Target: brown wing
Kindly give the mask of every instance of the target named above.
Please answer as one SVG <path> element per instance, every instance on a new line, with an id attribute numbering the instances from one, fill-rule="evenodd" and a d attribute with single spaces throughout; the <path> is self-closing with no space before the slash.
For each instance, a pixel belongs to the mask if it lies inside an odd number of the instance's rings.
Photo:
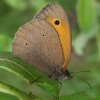
<path id="1" fill-rule="evenodd" d="M 71 39 L 71 37 L 70 30 L 67 17 L 65 12 L 61 6 L 57 3 L 52 3 L 43 8 L 43 10 L 38 13 L 33 20 L 29 22 L 20 28 L 16 34 L 16 36 L 15 36 L 12 48 L 13 50 L 13 54 L 36 68 L 48 76 L 52 74 L 52 70 L 55 69 L 59 72 L 64 64 L 64 63 L 68 63 L 70 58 L 71 45 L 69 42 L 68 46 L 68 50 L 65 51 L 68 51 L 68 55 L 65 56 L 67 57 L 66 61 L 65 61 L 61 41 L 59 37 L 57 29 L 50 23 L 46 20 L 48 17 L 53 18 L 57 18 L 62 20 L 66 22 L 68 27 L 68 37 L 70 41 Z"/>
<path id="2" fill-rule="evenodd" d="M 35 21 L 31 21 L 26 24 L 20 28 L 18 32 L 17 32 L 14 40 L 12 50 L 13 48 L 13 54 L 36 68 L 42 72 L 47 75 L 51 75 L 53 68 L 54 68 L 60 70 L 60 69 L 64 62 L 63 58 L 63 54 L 61 45 L 58 35 L 52 26 L 49 24 L 44 20 L 33 20 Z"/>
<path id="3" fill-rule="evenodd" d="M 43 19 L 45 20 L 53 26 L 57 32 L 59 36 L 61 44 L 62 44 L 63 53 L 64 57 L 64 62 L 63 66 L 61 66 L 64 71 L 66 70 L 66 68 L 68 65 L 70 59 L 71 51 L 71 34 L 69 22 L 65 11 L 64 10 L 58 3 L 51 3 L 53 4 L 49 4 L 40 11 L 35 17 L 35 19 L 40 19 L 44 20 Z M 60 24 L 59 26 L 55 26 L 54 23 L 57 19 L 60 23 Z"/>

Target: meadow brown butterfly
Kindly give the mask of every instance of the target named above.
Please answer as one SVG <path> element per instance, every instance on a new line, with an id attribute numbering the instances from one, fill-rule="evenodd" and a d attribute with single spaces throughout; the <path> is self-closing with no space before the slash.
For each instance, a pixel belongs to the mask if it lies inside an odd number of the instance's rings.
<path id="1" fill-rule="evenodd" d="M 67 16 L 65 12 L 61 6 L 57 3 L 51 3 L 44 7 L 32 20 L 21 27 L 19 29 L 15 36 L 12 47 L 13 54 L 27 63 L 31 65 L 52 79 L 57 80 L 62 78 L 65 79 L 69 79 L 71 78 L 70 74 L 66 68 L 67 68 L 70 59 L 71 51 L 71 34 L 70 27 Z"/>

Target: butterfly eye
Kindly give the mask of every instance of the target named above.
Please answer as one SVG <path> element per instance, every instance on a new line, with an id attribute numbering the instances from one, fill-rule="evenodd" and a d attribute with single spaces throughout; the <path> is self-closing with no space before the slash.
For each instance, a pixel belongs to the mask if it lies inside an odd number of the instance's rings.
<path id="1" fill-rule="evenodd" d="M 57 19 L 55 22 L 55 25 L 59 25 L 60 23 L 59 19 L 58 21 Z"/>

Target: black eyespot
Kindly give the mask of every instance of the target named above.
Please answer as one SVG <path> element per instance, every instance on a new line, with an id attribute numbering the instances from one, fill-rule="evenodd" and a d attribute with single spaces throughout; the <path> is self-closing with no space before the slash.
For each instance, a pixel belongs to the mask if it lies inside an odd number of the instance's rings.
<path id="1" fill-rule="evenodd" d="M 56 20 L 55 23 L 55 25 L 59 25 L 60 24 L 59 20 Z"/>
<path id="2" fill-rule="evenodd" d="M 44 37 L 44 34 L 43 35 Z"/>
<path id="3" fill-rule="evenodd" d="M 27 42 L 26 45 L 28 45 Z"/>

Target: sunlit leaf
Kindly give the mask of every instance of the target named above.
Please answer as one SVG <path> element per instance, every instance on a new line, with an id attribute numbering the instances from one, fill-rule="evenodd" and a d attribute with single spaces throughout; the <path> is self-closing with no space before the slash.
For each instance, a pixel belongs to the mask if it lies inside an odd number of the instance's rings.
<path id="1" fill-rule="evenodd" d="M 60 100 L 90 100 L 90 98 L 87 93 L 86 95 L 86 92 L 79 92 L 81 93 L 76 93 L 72 95 L 66 96 L 64 96 L 60 97 Z"/>
<path id="2" fill-rule="evenodd" d="M 35 0 L 29 0 L 29 4 L 31 7 L 36 9 L 36 12 L 40 11 L 40 9 L 44 7 L 44 6 L 50 2 L 43 0 L 38 0 L 38 2 Z"/>
<path id="3" fill-rule="evenodd" d="M 80 33 L 80 36 L 79 34 L 73 42 L 73 47 L 76 54 L 81 56 L 82 54 L 83 56 L 84 51 L 83 51 L 88 41 L 96 35 L 98 31 L 98 27 L 99 29 L 98 25 L 94 25 L 94 27 L 89 30 L 86 34 L 82 33 Z"/>
<path id="4" fill-rule="evenodd" d="M 26 0 L 4 0 L 8 5 L 15 9 L 24 10 L 27 8 L 27 2 L 24 1 Z"/>
<path id="5" fill-rule="evenodd" d="M 31 84 L 33 84 L 35 81 L 35 84 L 39 82 L 40 83 L 47 83 L 42 85 L 42 90 L 44 86 L 44 89 L 44 90 L 50 93 L 52 94 L 50 95 L 56 96 L 57 93 L 59 89 L 59 84 L 56 82 L 47 78 L 41 73 L 34 68 L 35 67 L 30 66 L 24 62 L 19 59 L 15 57 L 10 53 L 0 53 L 0 68 L 6 69 L 7 70 L 11 72 L 16 74 L 17 75 L 18 75 L 23 78 Z M 51 85 L 53 92 L 53 94 L 50 90 L 46 89 L 48 90 L 45 89 L 47 86 L 46 84 L 50 84 L 48 85 L 50 87 Z M 36 79 L 41 78 L 38 80 Z"/>
<path id="6" fill-rule="evenodd" d="M 18 89 L 11 86 L 0 81 L 0 91 L 4 93 L 7 93 L 13 95 L 17 97 L 21 100 L 33 100 L 32 97 L 34 96 L 31 96 L 24 92 Z"/>
<path id="7" fill-rule="evenodd" d="M 20 99 L 12 95 L 5 93 L 0 92 L 0 100 L 20 100 Z"/>
<path id="8" fill-rule="evenodd" d="M 99 100 L 100 98 L 100 94 L 97 94 L 95 99 L 92 100 Z"/>
<path id="9" fill-rule="evenodd" d="M 94 9 L 93 0 L 78 0 L 77 3 L 77 10 L 76 8 L 77 14 L 77 18 L 79 25 L 80 29 L 84 32 L 88 31 L 93 23 L 94 19 Z"/>
<path id="10" fill-rule="evenodd" d="M 12 38 L 6 35 L 0 35 L 0 52 L 5 51 L 11 51 Z"/>

